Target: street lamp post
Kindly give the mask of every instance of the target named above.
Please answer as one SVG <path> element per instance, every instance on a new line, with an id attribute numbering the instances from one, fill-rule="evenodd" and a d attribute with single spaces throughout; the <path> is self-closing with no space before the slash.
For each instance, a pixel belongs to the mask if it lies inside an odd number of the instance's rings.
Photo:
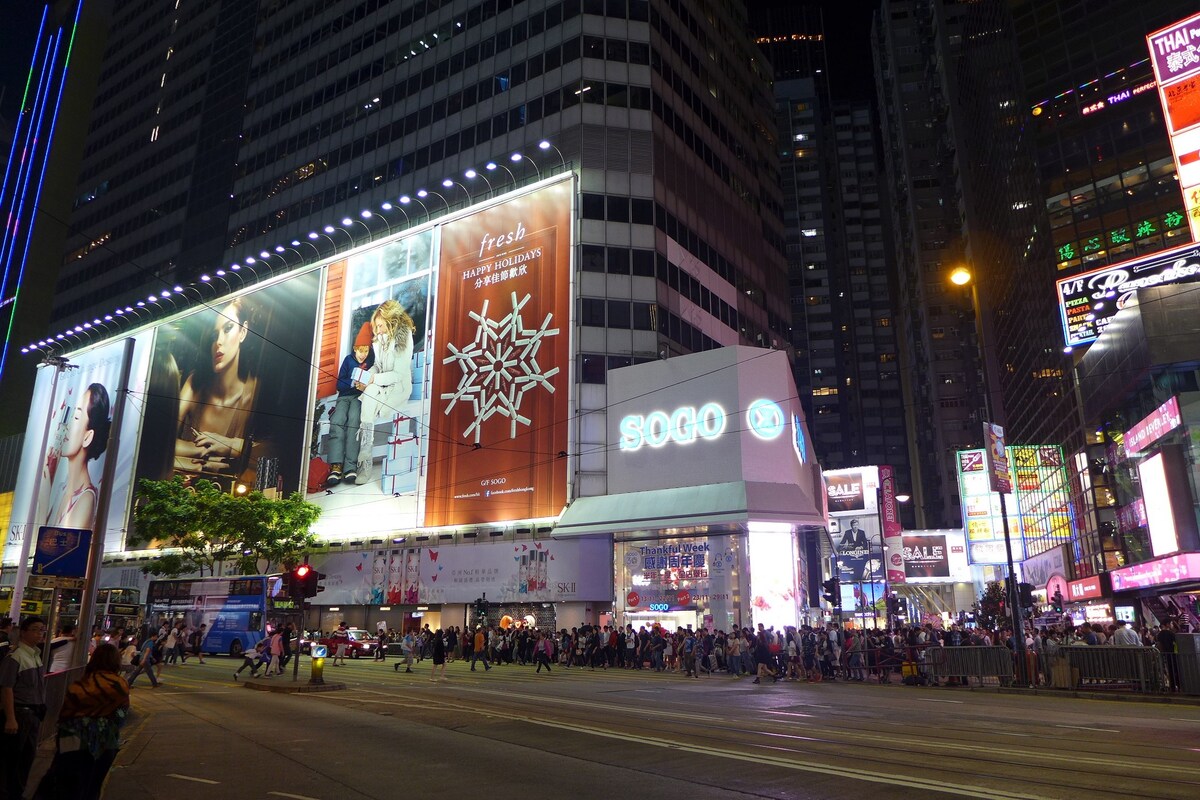
<path id="1" fill-rule="evenodd" d="M 1006 492 L 999 492 L 1000 506 L 1006 556 L 1007 576 L 1006 589 L 1013 632 L 1013 647 L 1016 658 L 1016 679 L 1023 684 L 1029 684 L 1026 665 L 1024 625 L 1014 561 L 1007 509 Z M 989 375 L 985 332 L 982 320 L 977 285 L 970 271 L 964 267 L 958 267 L 951 272 L 949 281 L 958 286 L 969 286 L 983 376 L 985 409 L 989 419 L 986 428 L 992 422 L 991 383 Z M 985 437 L 985 449 L 990 445 Z"/>

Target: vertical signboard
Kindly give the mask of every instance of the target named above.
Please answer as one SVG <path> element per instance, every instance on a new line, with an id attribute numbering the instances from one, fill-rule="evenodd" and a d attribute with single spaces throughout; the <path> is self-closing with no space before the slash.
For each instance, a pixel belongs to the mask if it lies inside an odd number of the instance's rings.
<path id="1" fill-rule="evenodd" d="M 566 502 L 571 350 L 571 261 L 573 182 L 563 181 L 448 223 L 441 231 L 436 342 L 432 343 L 432 409 L 429 424 L 429 459 L 424 515 L 425 526 L 440 526 L 553 516 L 561 512 Z"/>
<path id="2" fill-rule="evenodd" d="M 958 451 L 959 489 L 966 533 L 969 562 L 973 564 L 1003 564 L 1007 561 L 1005 548 L 1003 518 L 1000 507 L 1000 494 L 991 490 L 990 477 L 985 464 L 985 450 Z M 1019 514 L 1008 515 L 1009 534 L 1012 542 L 1014 560 L 1024 560 L 1024 542 L 1021 532 Z"/>
<path id="3" fill-rule="evenodd" d="M 1002 427 L 993 423 L 984 422 L 984 455 L 985 465 L 991 491 L 1002 494 L 1012 493 L 1012 484 L 1007 454 L 1005 448 L 1004 431 Z"/>
<path id="4" fill-rule="evenodd" d="M 1200 241 L 1200 13 L 1149 35 L 1147 39 L 1174 156 L 1178 178 L 1184 198 L 1184 205 L 1193 241 Z"/>
<path id="5" fill-rule="evenodd" d="M 906 575 L 902 538 L 902 528 L 899 517 L 899 510 L 896 495 L 895 469 L 888 464 L 879 467 L 882 532 L 887 583 L 894 585 L 904 583 Z"/>

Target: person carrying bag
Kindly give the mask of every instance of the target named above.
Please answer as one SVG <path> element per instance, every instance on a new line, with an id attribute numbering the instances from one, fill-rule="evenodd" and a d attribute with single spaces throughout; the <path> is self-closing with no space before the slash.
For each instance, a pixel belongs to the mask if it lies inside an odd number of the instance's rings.
<path id="1" fill-rule="evenodd" d="M 119 750 L 119 731 L 129 710 L 130 688 L 120 672 L 120 654 L 112 643 L 103 643 L 96 648 L 85 670 L 84 676 L 69 687 L 59 715 L 56 752 L 53 762 L 34 795 L 34 800 L 98 800 L 105 779 Z"/>

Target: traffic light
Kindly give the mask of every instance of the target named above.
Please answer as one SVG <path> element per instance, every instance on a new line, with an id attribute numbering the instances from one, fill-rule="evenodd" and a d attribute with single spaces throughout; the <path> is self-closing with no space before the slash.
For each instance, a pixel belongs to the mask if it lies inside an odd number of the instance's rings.
<path id="1" fill-rule="evenodd" d="M 474 604 L 475 617 L 481 622 L 486 621 L 488 613 L 488 602 L 482 598 L 477 598 Z"/>
<path id="2" fill-rule="evenodd" d="M 326 588 L 319 582 L 326 577 L 323 573 L 319 573 L 310 565 L 306 563 L 297 566 L 287 575 L 287 584 L 288 594 L 294 598 L 305 599 L 313 597 Z"/>
<path id="3" fill-rule="evenodd" d="M 1064 609 L 1064 599 L 1061 590 L 1057 589 L 1051 599 L 1051 607 L 1055 613 L 1063 613 Z"/>
<path id="4" fill-rule="evenodd" d="M 1018 584 L 1018 588 L 1020 605 L 1022 609 L 1032 608 L 1034 606 L 1033 593 L 1034 586 L 1029 583 L 1023 582 Z"/>
<path id="5" fill-rule="evenodd" d="M 823 598 L 831 605 L 835 607 L 841 607 L 840 579 L 835 575 L 822 583 L 824 591 Z"/>

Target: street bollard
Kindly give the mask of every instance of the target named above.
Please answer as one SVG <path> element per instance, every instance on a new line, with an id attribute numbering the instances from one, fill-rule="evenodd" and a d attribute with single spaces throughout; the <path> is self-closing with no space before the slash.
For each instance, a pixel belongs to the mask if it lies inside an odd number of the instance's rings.
<path id="1" fill-rule="evenodd" d="M 309 685 L 324 685 L 323 674 L 323 668 L 325 659 L 327 655 L 327 646 L 315 644 L 311 648 L 311 667 Z"/>

